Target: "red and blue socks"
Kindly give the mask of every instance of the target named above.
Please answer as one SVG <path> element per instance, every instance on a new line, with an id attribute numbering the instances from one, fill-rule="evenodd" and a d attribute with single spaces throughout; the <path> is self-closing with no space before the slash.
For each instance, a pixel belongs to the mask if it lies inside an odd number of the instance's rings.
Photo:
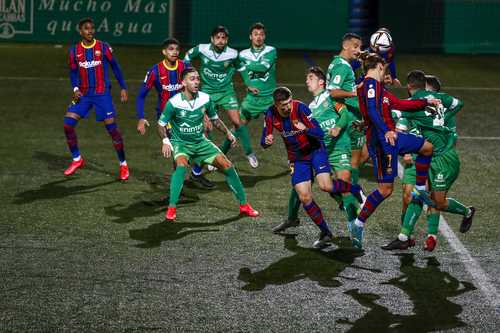
<path id="1" fill-rule="evenodd" d="M 417 155 L 415 162 L 416 172 L 416 189 L 419 190 L 425 190 L 425 186 L 428 178 L 428 173 L 430 166 L 432 158 L 432 156 Z"/>
<path id="2" fill-rule="evenodd" d="M 321 210 L 317 204 L 316 204 L 313 199 L 309 204 L 303 204 L 303 207 L 311 219 L 319 228 L 322 232 L 325 232 L 331 234 L 330 228 L 324 219 Z"/>
<path id="3" fill-rule="evenodd" d="M 113 147 L 115 148 L 120 164 L 126 164 L 126 163 L 123 140 L 122 136 L 118 128 L 116 123 L 113 123 L 109 124 L 105 124 L 105 127 L 112 139 Z"/>
<path id="4" fill-rule="evenodd" d="M 75 128 L 79 121 L 75 119 L 70 117 L 65 117 L 64 120 L 64 131 L 66 138 L 68 147 L 72 155 L 74 161 L 75 160 L 79 160 L 80 158 L 80 152 L 79 150 L 77 137 Z"/>
<path id="5" fill-rule="evenodd" d="M 355 222 L 357 226 L 363 227 L 363 226 L 366 221 L 372 214 L 376 209 L 385 199 L 383 195 L 377 190 L 373 191 L 367 198 L 365 203 L 360 212 Z"/>

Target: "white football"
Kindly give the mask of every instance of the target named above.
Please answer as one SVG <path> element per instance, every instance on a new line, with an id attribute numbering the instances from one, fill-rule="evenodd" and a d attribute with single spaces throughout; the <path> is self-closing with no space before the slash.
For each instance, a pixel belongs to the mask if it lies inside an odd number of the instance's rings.
<path id="1" fill-rule="evenodd" d="M 385 52 L 389 51 L 392 46 L 392 38 L 390 34 L 386 31 L 384 30 L 379 30 L 370 36 L 370 43 L 371 49 L 377 52 L 385 53 Z"/>

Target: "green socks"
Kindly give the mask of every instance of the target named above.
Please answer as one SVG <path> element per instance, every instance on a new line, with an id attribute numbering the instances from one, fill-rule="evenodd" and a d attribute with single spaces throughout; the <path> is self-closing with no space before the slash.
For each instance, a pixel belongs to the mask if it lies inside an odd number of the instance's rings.
<path id="1" fill-rule="evenodd" d="M 463 216 L 467 216 L 468 212 L 469 214 L 469 209 L 464 205 L 458 201 L 452 198 L 447 198 L 448 202 L 448 206 L 446 210 L 444 210 L 445 212 L 462 215 Z"/>
<path id="2" fill-rule="evenodd" d="M 291 221 L 295 220 L 298 218 L 298 214 L 300 207 L 301 203 L 298 196 L 297 192 L 292 188 L 290 192 L 289 200 L 288 205 L 288 219 Z"/>
<path id="3" fill-rule="evenodd" d="M 428 214 L 427 218 L 428 234 L 433 235 L 437 235 L 438 231 L 438 230 L 440 215 L 439 213 L 430 213 L 432 214 Z"/>
<path id="4" fill-rule="evenodd" d="M 343 201 L 343 205 L 345 210 L 348 222 L 354 221 L 357 217 L 357 202 L 353 195 L 349 194 L 350 195 L 343 196 L 342 201 Z"/>
<path id="5" fill-rule="evenodd" d="M 411 235 L 414 229 L 416 223 L 422 212 L 423 208 L 421 204 L 412 202 L 408 205 L 405 215 L 402 228 L 401 233 L 407 236 Z"/>
<path id="6" fill-rule="evenodd" d="M 177 204 L 181 193 L 184 181 L 184 176 L 186 171 L 186 167 L 182 166 L 177 166 L 174 172 L 171 177 L 170 184 L 170 190 L 169 207 L 176 207 Z"/>
<path id="7" fill-rule="evenodd" d="M 355 168 L 351 167 L 351 183 L 354 184 L 358 184 L 359 178 L 359 168 Z"/>
<path id="8" fill-rule="evenodd" d="M 246 204 L 247 202 L 246 194 L 240 179 L 234 167 L 229 168 L 223 171 L 226 177 L 226 181 L 231 189 L 235 195 L 240 204 Z"/>
<path id="9" fill-rule="evenodd" d="M 245 125 L 240 125 L 240 127 L 233 132 L 233 133 L 237 139 L 238 138 L 241 142 L 243 148 L 246 155 L 249 155 L 253 153 L 253 149 L 252 149 L 250 137 L 248 129 L 249 128 Z M 231 142 L 226 138 L 221 147 L 220 148 L 225 155 L 230 149 L 231 147 Z"/>

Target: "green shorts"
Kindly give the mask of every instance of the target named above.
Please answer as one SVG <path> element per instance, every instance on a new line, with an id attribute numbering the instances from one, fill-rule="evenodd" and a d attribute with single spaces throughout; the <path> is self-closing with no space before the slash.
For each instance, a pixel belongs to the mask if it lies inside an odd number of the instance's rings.
<path id="1" fill-rule="evenodd" d="M 361 132 L 351 126 L 349 129 L 349 135 L 351 139 L 351 149 L 354 150 L 361 150 L 364 145 L 366 142 L 366 135 L 365 130 Z"/>
<path id="2" fill-rule="evenodd" d="M 252 94 L 247 94 L 242 102 L 240 110 L 240 115 L 241 119 L 248 120 L 257 119 L 261 114 L 265 113 L 268 108 L 274 103 L 272 95 L 268 96 L 259 97 Z"/>
<path id="3" fill-rule="evenodd" d="M 457 178 L 460 170 L 460 161 L 457 152 L 453 149 L 449 149 L 441 155 L 437 156 L 433 156 L 429 172 L 429 179 L 430 187 L 432 191 L 445 191 L 449 190 L 454 182 Z"/>
<path id="4" fill-rule="evenodd" d="M 405 184 L 414 185 L 416 184 L 416 169 L 415 164 L 405 165 L 403 163 L 404 167 L 404 171 L 402 180 L 402 184 L 407 185 Z"/>
<path id="5" fill-rule="evenodd" d="M 334 172 L 342 171 L 347 170 L 351 171 L 351 159 L 352 155 L 350 150 L 346 149 L 343 149 L 339 150 L 332 150 L 334 151 L 328 153 L 328 160 L 331 167 Z"/>
<path id="6" fill-rule="evenodd" d="M 172 141 L 173 150 L 173 154 L 174 160 L 181 156 L 185 156 L 189 162 L 192 162 L 198 165 L 208 164 L 212 164 L 215 159 L 217 155 L 223 154 L 219 148 L 213 143 L 209 139 L 204 138 L 203 140 L 195 143 L 191 143 Z"/>
<path id="7" fill-rule="evenodd" d="M 239 108 L 238 102 L 236 96 L 236 94 L 234 90 L 229 90 L 224 92 L 218 93 L 209 93 L 211 99 L 217 109 L 230 110 L 238 110 Z"/>

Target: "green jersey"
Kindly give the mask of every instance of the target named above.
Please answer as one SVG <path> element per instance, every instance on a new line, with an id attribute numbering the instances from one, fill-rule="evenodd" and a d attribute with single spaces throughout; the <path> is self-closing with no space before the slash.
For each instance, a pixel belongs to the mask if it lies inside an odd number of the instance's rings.
<path id="1" fill-rule="evenodd" d="M 434 148 L 433 156 L 437 156 L 441 155 L 449 149 L 453 147 L 455 141 L 453 131 L 446 127 L 445 122 L 445 117 L 444 108 L 437 108 L 437 112 L 433 114 L 427 110 L 423 110 L 414 112 L 403 112 L 403 116 L 414 124 L 421 133 L 423 137 L 433 144 Z M 413 95 L 411 99 L 421 99 L 429 97 L 440 99 L 437 93 L 430 92 L 425 90 L 419 90 Z"/>
<path id="2" fill-rule="evenodd" d="M 342 56 L 336 55 L 333 59 L 327 70 L 326 85 L 328 90 L 336 89 L 340 89 L 348 92 L 352 92 L 356 91 L 355 76 L 354 72 L 351 66 L 348 61 L 341 57 Z M 345 103 L 350 111 L 354 114 L 357 119 L 361 119 L 362 118 L 361 114 L 359 110 L 359 103 L 357 97 L 352 97 L 345 99 Z"/>
<path id="3" fill-rule="evenodd" d="M 266 45 L 258 49 L 251 47 L 251 48 L 243 50 L 239 53 L 239 66 L 238 70 L 241 74 L 245 84 L 249 87 L 253 87 L 259 89 L 259 94 L 254 96 L 271 96 L 276 86 L 276 65 L 277 53 L 274 47 Z"/>
<path id="4" fill-rule="evenodd" d="M 199 44 L 199 45 L 189 50 L 186 54 L 184 60 L 190 64 L 195 58 L 200 58 L 201 65 L 199 70 L 202 84 L 201 90 L 210 94 L 230 91 L 234 90 L 232 79 L 234 73 L 238 65 L 238 53 L 236 50 L 226 46 L 222 52 L 218 52 L 212 44 Z"/>
<path id="5" fill-rule="evenodd" d="M 454 135 L 454 141 L 458 140 L 458 135 L 456 125 L 456 114 L 460 111 L 463 106 L 463 102 L 460 100 L 451 96 L 446 93 L 440 92 L 433 92 L 432 95 L 441 100 L 445 109 L 444 110 L 445 126 L 452 130 Z"/>
<path id="6" fill-rule="evenodd" d="M 206 113 L 210 119 L 217 119 L 218 117 L 214 106 L 208 94 L 199 91 L 193 100 L 187 100 L 184 93 L 179 93 L 169 99 L 159 119 L 158 124 L 162 126 L 171 125 L 172 129 L 172 142 L 179 142 L 196 143 L 204 140 L 204 117 Z"/>
<path id="7" fill-rule="evenodd" d="M 309 105 L 310 110 L 311 108 L 313 118 L 317 120 L 325 135 L 323 140 L 328 151 L 336 150 L 344 150 L 351 151 L 351 142 L 347 128 L 342 129 L 340 133 L 336 138 L 329 135 L 329 130 L 334 127 L 340 119 L 342 112 L 349 112 L 343 104 L 334 102 L 329 94 L 329 91 L 324 91 L 314 97 L 313 101 Z"/>

